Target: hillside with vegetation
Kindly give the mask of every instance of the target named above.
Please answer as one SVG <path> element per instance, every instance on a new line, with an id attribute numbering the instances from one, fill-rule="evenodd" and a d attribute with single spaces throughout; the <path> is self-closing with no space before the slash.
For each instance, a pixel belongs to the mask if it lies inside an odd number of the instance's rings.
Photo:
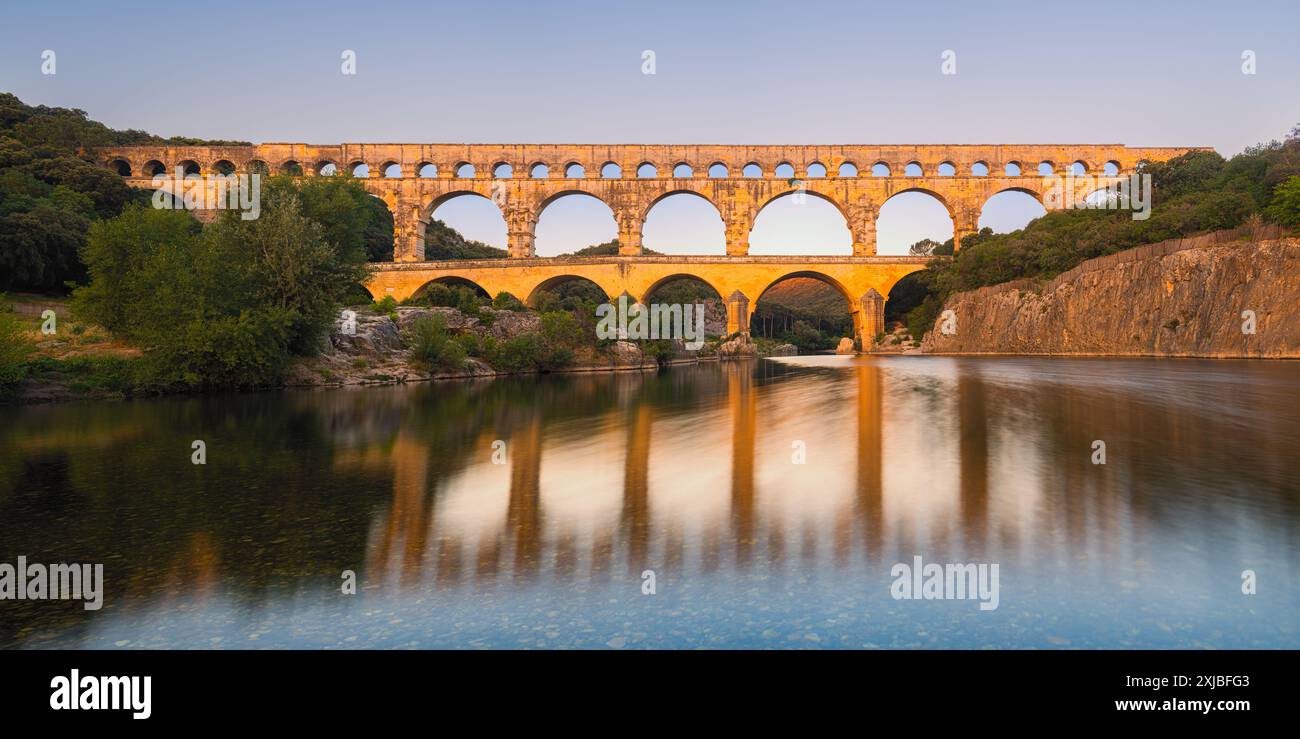
<path id="1" fill-rule="evenodd" d="M 79 256 L 92 224 L 118 216 L 129 203 L 148 203 L 148 193 L 128 188 L 121 177 L 94 163 L 88 153 L 95 147 L 113 145 L 222 145 L 247 143 L 178 137 L 165 138 L 137 130 L 115 130 L 88 118 L 83 110 L 44 106 L 28 106 L 11 93 L 0 93 L 0 290 L 69 291 L 68 282 L 83 283 L 88 275 Z"/>
<path id="2" fill-rule="evenodd" d="M 906 287 L 905 314 L 910 333 L 918 338 L 930 330 L 948 298 L 960 292 L 1021 279 L 1048 280 L 1084 262 L 1138 246 L 1254 223 L 1271 223 L 1286 229 L 1300 228 L 1300 125 L 1284 140 L 1257 145 L 1227 160 L 1215 152 L 1192 152 L 1168 161 L 1144 166 L 1140 172 L 1152 177 L 1153 201 L 1149 219 L 1134 220 L 1132 211 L 1098 209 L 1053 211 L 1029 223 L 1023 230 L 997 235 L 986 229 L 963 240 L 962 248 L 951 261 L 931 265 Z"/>

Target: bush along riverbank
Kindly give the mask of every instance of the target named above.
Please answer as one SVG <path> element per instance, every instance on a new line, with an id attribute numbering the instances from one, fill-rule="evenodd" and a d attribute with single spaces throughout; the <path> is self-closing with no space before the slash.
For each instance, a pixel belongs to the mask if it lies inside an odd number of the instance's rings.
<path id="1" fill-rule="evenodd" d="M 270 389 L 290 387 L 366 385 L 558 372 L 651 371 L 681 363 L 797 354 L 796 347 L 768 340 L 710 334 L 725 325 L 709 319 L 703 344 L 691 350 L 682 339 L 637 341 L 599 339 L 596 332 L 596 300 L 568 297 L 556 302 L 548 294 L 539 301 L 546 310 L 529 308 L 507 293 L 490 301 L 466 288 L 436 286 L 420 298 L 400 306 L 390 299 L 344 308 L 312 346 L 290 359 L 275 380 L 222 386 L 213 384 L 186 385 L 159 381 L 154 358 L 134 344 L 114 339 L 103 329 L 72 317 L 66 304 L 56 306 L 63 329 L 55 336 L 40 333 L 39 310 L 47 299 L 30 295 L 13 300 L 15 310 L 0 311 L 0 326 L 13 350 L 0 357 L 1 403 L 37 403 L 84 399 L 102 400 L 231 389 Z"/>
<path id="2" fill-rule="evenodd" d="M 687 350 L 680 339 L 642 342 L 597 340 L 593 327 L 585 326 L 579 316 L 566 310 L 539 312 L 527 309 L 472 305 L 461 307 L 435 306 L 400 306 L 376 302 L 374 306 L 350 308 L 356 317 L 341 318 L 316 355 L 301 358 L 292 365 L 284 380 L 286 386 L 378 384 L 439 379 L 571 371 L 655 369 L 669 364 L 717 358 L 718 340 L 708 341 L 698 351 Z"/>

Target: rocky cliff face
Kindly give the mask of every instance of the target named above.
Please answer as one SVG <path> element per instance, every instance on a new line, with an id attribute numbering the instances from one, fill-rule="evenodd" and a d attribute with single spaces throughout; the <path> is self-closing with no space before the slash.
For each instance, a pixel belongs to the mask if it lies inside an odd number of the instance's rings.
<path id="1" fill-rule="evenodd" d="M 953 295 L 944 306 L 956 319 L 953 334 L 943 333 L 943 314 L 923 341 L 922 351 L 940 353 L 985 353 L 1300 358 L 1300 238 L 1207 245 L 1192 239 L 1151 245 L 1092 260 L 1042 285 L 1020 281 Z"/>

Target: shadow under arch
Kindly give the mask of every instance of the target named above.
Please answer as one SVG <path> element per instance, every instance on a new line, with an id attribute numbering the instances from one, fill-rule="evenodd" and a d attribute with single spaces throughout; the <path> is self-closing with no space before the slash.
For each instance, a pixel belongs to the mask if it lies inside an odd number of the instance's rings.
<path id="1" fill-rule="evenodd" d="M 657 291 L 668 286 L 672 283 L 683 281 L 695 282 L 709 289 L 717 300 L 722 301 L 724 297 L 721 290 L 717 285 L 702 277 L 687 273 L 675 273 L 661 278 L 650 285 L 639 297 L 635 296 L 641 304 L 647 305 L 651 304 L 651 299 Z"/>
<path id="2" fill-rule="evenodd" d="M 842 232 L 837 234 L 835 239 L 842 242 L 831 251 L 813 252 L 797 251 L 798 254 L 851 255 L 853 239 L 846 210 L 843 204 L 829 194 L 810 189 L 794 189 L 777 194 L 762 203 L 755 212 L 746 237 L 749 245 L 749 253 L 755 254 L 755 235 L 759 236 L 757 249 L 761 252 L 771 248 L 761 245 L 763 234 L 760 229 L 766 225 L 763 221 L 764 214 L 773 217 L 768 207 L 782 199 L 800 196 L 804 197 L 811 196 L 830 204 L 839 216 L 839 226 Z M 777 228 L 774 226 L 765 226 L 769 228 Z"/>
<path id="3" fill-rule="evenodd" d="M 348 288 L 342 301 L 345 306 L 366 305 L 372 303 L 376 300 L 375 294 L 363 283 L 352 283 Z"/>
<path id="4" fill-rule="evenodd" d="M 751 333 L 762 337 L 787 341 L 799 347 L 801 352 L 833 350 L 840 338 L 857 336 L 860 318 L 857 306 L 858 301 L 842 283 L 826 274 L 813 270 L 795 270 L 770 282 L 750 305 L 749 325 Z M 791 301 L 788 295 L 778 304 L 773 296 L 774 288 L 792 283 L 813 281 L 830 288 L 842 301 L 843 313 L 817 297 L 815 287 L 811 292 L 806 288 L 798 288 L 802 293 L 802 304 Z M 816 333 L 798 327 L 799 322 L 806 322 Z"/>
<path id="5" fill-rule="evenodd" d="M 925 268 L 920 268 L 904 275 L 892 284 L 885 293 L 884 316 L 886 325 L 897 322 L 905 322 L 908 313 L 918 307 L 930 293 L 924 277 Z"/>
<path id="6" fill-rule="evenodd" d="M 530 291 L 525 301 L 528 306 L 537 308 L 539 299 L 543 293 L 556 293 L 562 298 L 569 296 L 564 293 L 576 294 L 594 299 L 598 297 L 596 293 L 604 297 L 598 302 L 610 302 L 612 297 L 606 289 L 591 279 L 577 274 L 563 274 L 551 277 L 541 281 Z"/>
<path id="7" fill-rule="evenodd" d="M 417 301 L 425 295 L 430 287 L 434 285 L 443 285 L 449 287 L 466 287 L 471 289 L 480 297 L 491 299 L 492 297 L 488 291 L 476 282 L 464 277 L 453 275 L 445 275 L 430 280 L 422 285 L 411 295 L 410 300 L 413 302 Z"/>

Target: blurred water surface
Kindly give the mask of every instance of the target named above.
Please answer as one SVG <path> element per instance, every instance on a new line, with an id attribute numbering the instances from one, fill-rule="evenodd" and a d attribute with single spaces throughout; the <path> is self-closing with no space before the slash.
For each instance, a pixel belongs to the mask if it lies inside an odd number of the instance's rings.
<path id="1" fill-rule="evenodd" d="M 371 388 L 0 408 L 0 562 L 102 562 L 107 580 L 104 609 L 92 612 L 73 602 L 0 600 L 0 646 L 257 648 L 1040 647 L 1299 647 L 1300 622 L 1300 364 L 1227 361 L 827 356 L 693 366 L 655 374 L 591 374 Z M 999 608 L 984 612 L 971 600 L 894 600 L 890 568 L 917 555 L 936 563 L 998 563 Z M 195 438 L 207 443 L 207 465 L 190 463 Z M 1242 571 L 1256 572 L 1257 594 L 1242 594 Z M 357 594 L 341 593 L 345 570 L 356 574 Z M 1095 441 L 1105 442 L 1106 464 L 1093 464 Z"/>

